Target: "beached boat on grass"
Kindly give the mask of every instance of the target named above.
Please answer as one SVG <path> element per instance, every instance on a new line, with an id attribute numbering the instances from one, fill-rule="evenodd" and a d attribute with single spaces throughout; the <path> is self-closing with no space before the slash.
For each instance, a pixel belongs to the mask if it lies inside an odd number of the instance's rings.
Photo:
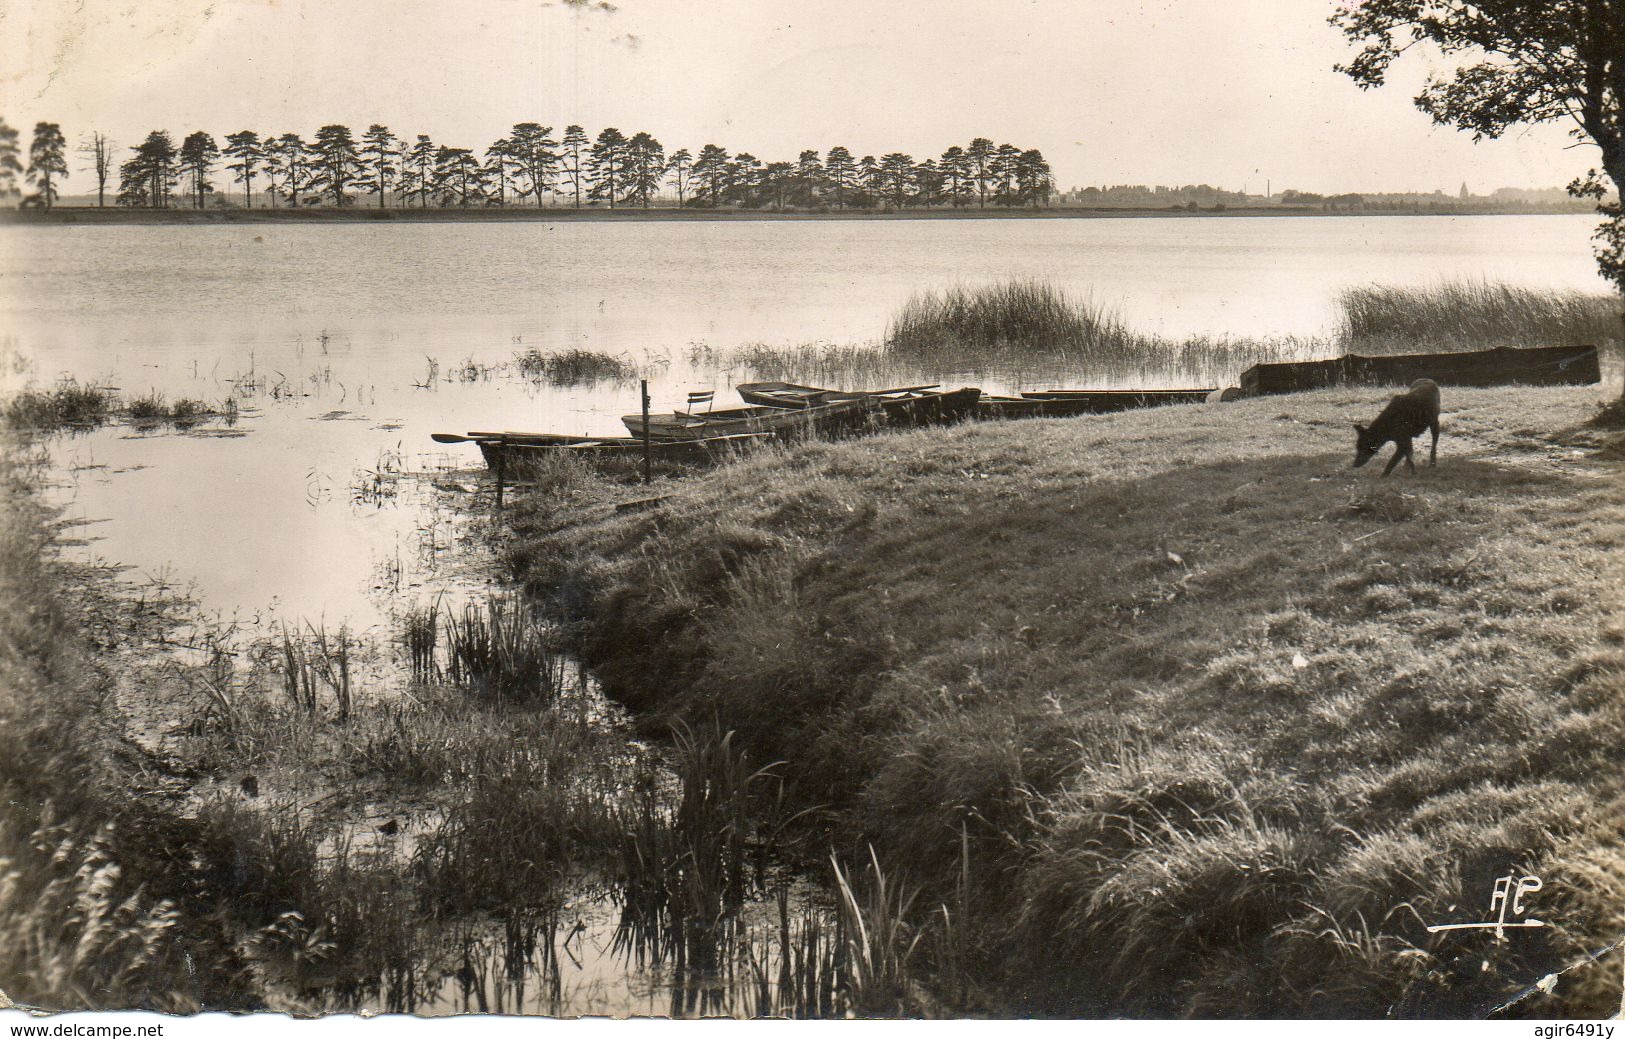
<path id="1" fill-rule="evenodd" d="M 1119 390 L 1066 389 L 1023 392 L 1022 398 L 1044 401 L 1053 409 L 1052 414 L 1100 414 L 1142 408 L 1206 402 L 1216 391 L 1216 387 L 1200 388 L 1174 388 Z"/>
<path id="2" fill-rule="evenodd" d="M 752 433 L 673 441 L 653 440 L 646 445 L 642 439 L 630 437 L 597 437 L 582 435 L 493 431 L 464 434 L 433 434 L 433 439 L 441 443 L 473 442 L 478 446 L 488 467 L 518 478 L 559 457 L 572 456 L 592 461 L 636 465 L 644 459 L 646 447 L 650 461 L 661 464 L 705 464 L 723 461 L 774 440 L 772 433 Z"/>
<path id="3" fill-rule="evenodd" d="M 951 423 L 971 417 L 982 394 L 978 388 L 966 387 L 951 391 L 936 390 L 935 384 L 868 391 L 835 390 L 782 382 L 740 383 L 736 388 L 743 400 L 756 405 L 805 409 L 825 404 L 862 401 L 870 409 L 870 424 L 875 426 L 902 427 Z"/>
<path id="4" fill-rule="evenodd" d="M 859 398 L 797 408 L 754 406 L 698 412 L 675 411 L 668 414 L 649 416 L 648 433 L 651 440 L 692 440 L 751 433 L 771 433 L 783 439 L 797 439 L 810 436 L 832 436 L 863 431 L 871 425 L 866 399 Z M 623 415 L 622 420 L 634 438 L 641 439 L 646 431 L 642 414 Z"/>
<path id="5" fill-rule="evenodd" d="M 1216 391 L 1212 388 L 1115 390 L 1052 390 L 1023 392 L 1020 396 L 990 395 L 984 394 L 977 404 L 976 415 L 985 419 L 1049 418 L 1118 412 L 1132 409 L 1204 402 Z"/>

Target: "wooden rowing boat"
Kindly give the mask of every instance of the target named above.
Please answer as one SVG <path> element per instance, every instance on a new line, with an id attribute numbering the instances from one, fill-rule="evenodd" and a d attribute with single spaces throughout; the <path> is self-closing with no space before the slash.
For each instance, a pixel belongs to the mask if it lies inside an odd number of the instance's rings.
<path id="1" fill-rule="evenodd" d="M 1141 408 L 1205 402 L 1216 391 L 1215 387 L 1199 388 L 1114 390 L 1052 390 L 1025 392 L 1021 394 L 1022 398 L 1046 402 L 1048 415 L 1083 414 L 1101 414 Z"/>
<path id="2" fill-rule="evenodd" d="M 772 433 L 749 433 L 674 441 L 653 440 L 647 445 L 638 437 L 581 437 L 551 434 L 522 434 L 475 438 L 487 466 L 494 471 L 499 469 L 511 476 L 522 476 L 559 457 L 572 456 L 593 461 L 636 465 L 644 458 L 646 446 L 651 461 L 662 464 L 714 464 L 773 440 Z"/>
<path id="3" fill-rule="evenodd" d="M 1246 396 L 1292 392 L 1341 385 L 1406 385 L 1420 378 L 1429 378 L 1443 386 L 1560 385 L 1588 385 L 1601 381 L 1598 353 L 1595 345 L 1524 349 L 1501 347 L 1482 351 L 1386 356 L 1366 356 L 1354 354 L 1322 361 L 1258 364 L 1241 373 L 1241 389 Z"/>
<path id="4" fill-rule="evenodd" d="M 814 404 L 869 398 L 879 398 L 903 395 L 937 389 L 940 384 L 929 384 L 878 390 L 844 391 L 776 381 L 737 384 L 735 389 L 747 404 L 783 407 L 804 407 Z"/>
<path id="5" fill-rule="evenodd" d="M 508 473 L 521 473 L 552 457 L 568 455 L 596 461 L 609 460 L 637 462 L 644 457 L 645 445 L 641 438 L 506 431 L 477 431 L 466 434 L 432 433 L 432 440 L 442 444 L 473 443 L 479 447 L 488 466 L 496 470 L 500 464 Z M 773 440 L 772 433 L 749 433 L 675 441 L 652 440 L 647 446 L 651 460 L 666 462 L 698 462 L 715 461 Z"/>
<path id="6" fill-rule="evenodd" d="M 722 409 L 700 413 L 679 411 L 649 417 L 648 433 L 651 440 L 663 441 L 708 439 L 720 436 L 767 432 L 788 440 L 817 435 L 827 436 L 864 430 L 870 423 L 865 398 L 858 398 L 797 408 L 762 406 Z M 622 420 L 634 438 L 641 440 L 644 434 L 644 417 L 640 414 L 624 415 Z"/>
<path id="7" fill-rule="evenodd" d="M 925 425 L 947 424 L 965 419 L 973 414 L 982 395 L 979 388 L 965 387 L 951 391 L 935 390 L 935 384 L 870 391 L 843 391 L 778 382 L 740 384 L 736 388 L 744 400 L 758 405 L 804 409 L 830 403 L 861 402 L 869 409 L 869 426 L 900 428 Z"/>
<path id="8" fill-rule="evenodd" d="M 1118 390 L 1053 390 L 1025 392 L 1018 396 L 984 394 L 977 404 L 976 415 L 984 419 L 1052 418 L 1116 412 L 1130 409 L 1204 402 L 1215 391 L 1210 388 L 1186 389 Z"/>

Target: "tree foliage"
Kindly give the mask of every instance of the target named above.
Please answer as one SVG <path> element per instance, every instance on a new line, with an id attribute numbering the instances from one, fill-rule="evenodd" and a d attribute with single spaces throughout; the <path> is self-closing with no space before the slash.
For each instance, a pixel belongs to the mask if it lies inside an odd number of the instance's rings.
<path id="1" fill-rule="evenodd" d="M 227 135 L 223 155 L 230 160 L 226 167 L 235 174 L 233 179 L 244 184 L 244 205 L 252 208 L 253 179 L 265 158 L 265 152 L 258 133 L 250 129 Z"/>
<path id="2" fill-rule="evenodd" d="M 153 130 L 141 144 L 133 148 L 134 155 L 120 166 L 120 190 L 116 201 L 119 206 L 165 208 L 169 206 L 178 174 L 177 163 L 177 151 L 167 131 Z"/>
<path id="3" fill-rule="evenodd" d="M 235 183 L 243 184 L 242 206 L 253 207 L 259 180 L 272 205 L 344 207 L 370 195 L 379 205 L 468 207 L 597 204 L 649 208 L 668 198 L 681 207 L 807 210 L 964 206 L 972 199 L 1008 206 L 1047 204 L 1051 190 L 1049 169 L 1040 152 L 981 138 L 920 162 L 898 151 L 856 160 L 845 146 L 831 147 L 822 161 L 816 148 L 801 149 L 795 160 L 767 161 L 710 142 L 694 153 L 684 147 L 671 153 L 647 130 L 628 134 L 610 126 L 591 139 L 580 125 L 569 125 L 557 141 L 550 126 L 526 120 L 483 150 L 438 144 L 421 133 L 410 143 L 381 124 L 370 124 L 358 141 L 344 124 L 326 124 L 308 141 L 296 133 L 263 134 L 247 129 L 227 135 L 223 152 L 206 131 L 194 131 L 177 150 L 166 131 L 153 131 L 120 168 L 119 205 L 164 208 L 173 204 L 174 187 L 185 177 L 191 205 L 230 205 L 209 180 L 222 155 Z M 38 129 L 29 177 L 45 185 L 66 174 L 58 129 L 41 137 Z M 23 168 L 17 160 L 16 133 L 0 125 L 0 195 L 12 188 Z M 110 146 L 105 136 L 96 133 L 81 146 L 81 153 L 96 160 L 104 182 Z"/>
<path id="4" fill-rule="evenodd" d="M 18 194 L 17 179 L 23 170 L 19 155 L 19 132 L 0 119 L 0 197 Z"/>
<path id="5" fill-rule="evenodd" d="M 69 173 L 66 156 L 66 142 L 59 124 L 47 122 L 38 122 L 35 127 L 29 153 L 28 178 L 39 187 L 38 195 L 42 205 L 49 210 L 57 196 L 55 180 L 68 178 Z"/>
<path id="6" fill-rule="evenodd" d="M 1393 64 L 1411 50 L 1431 50 L 1438 59 L 1415 103 L 1437 123 L 1471 133 L 1475 139 L 1494 139 L 1517 126 L 1546 123 L 1567 124 L 1575 138 L 1593 143 L 1601 153 L 1602 171 L 1594 170 L 1569 186 L 1574 195 L 1597 199 L 1605 220 L 1596 233 L 1596 253 L 1603 275 L 1625 293 L 1625 214 L 1608 194 L 1605 177 L 1616 193 L 1625 188 L 1625 0 L 1365 0 L 1347 4 L 1329 20 L 1361 49 L 1339 68 L 1364 89 L 1383 85 Z"/>

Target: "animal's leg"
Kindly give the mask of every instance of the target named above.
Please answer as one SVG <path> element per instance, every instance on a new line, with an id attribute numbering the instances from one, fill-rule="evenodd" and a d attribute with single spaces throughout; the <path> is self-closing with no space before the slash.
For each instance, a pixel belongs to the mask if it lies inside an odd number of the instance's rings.
<path id="1" fill-rule="evenodd" d="M 1430 422 L 1431 439 L 1430 456 L 1429 463 L 1430 467 L 1436 464 L 1437 445 L 1439 440 L 1440 430 L 1439 423 L 1436 415 Z"/>
<path id="2" fill-rule="evenodd" d="M 1393 455 L 1388 462 L 1382 474 L 1383 477 L 1388 476 L 1407 452 L 1407 446 L 1405 441 L 1395 441 L 1395 450 Z"/>

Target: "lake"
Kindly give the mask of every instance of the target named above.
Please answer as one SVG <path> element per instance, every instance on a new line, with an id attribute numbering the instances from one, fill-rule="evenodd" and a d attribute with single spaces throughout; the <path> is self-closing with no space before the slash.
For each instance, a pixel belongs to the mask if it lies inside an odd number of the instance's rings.
<path id="1" fill-rule="evenodd" d="M 1463 276 L 1562 289 L 1602 290 L 1589 250 L 1592 217 L 1566 216 L 952 220 L 177 225 L 0 227 L 0 315 L 9 357 L 2 386 L 50 383 L 66 374 L 123 390 L 216 401 L 236 395 L 244 409 L 227 437 L 114 427 L 57 441 L 52 452 L 68 479 L 57 492 L 74 517 L 88 521 L 86 556 L 131 565 L 137 577 L 189 585 L 208 609 L 367 626 L 381 622 L 402 598 L 435 594 L 438 558 L 458 535 L 422 487 L 408 490 L 393 474 L 479 467 L 475 448 L 433 445 L 429 432 L 501 428 L 618 434 L 621 414 L 637 410 L 636 384 L 550 387 L 501 372 L 517 350 L 580 347 L 624 356 L 648 374 L 657 411 L 681 404 L 688 389 L 717 388 L 721 407 L 732 371 L 716 371 L 715 355 L 745 344 L 873 343 L 911 292 L 1018 277 L 1040 278 L 1119 310 L 1132 327 L 1169 336 L 1310 337 L 1330 332 L 1335 292 L 1356 283 L 1412 284 Z"/>
<path id="2" fill-rule="evenodd" d="M 476 518 L 487 486 L 474 445 L 436 445 L 429 434 L 487 428 L 618 433 L 646 375 L 658 410 L 681 404 L 690 389 L 726 390 L 748 374 L 736 351 L 755 343 L 771 355 L 810 343 L 871 347 L 912 292 L 1036 277 L 1120 311 L 1131 327 L 1164 336 L 1309 340 L 1330 334 L 1337 290 L 1366 282 L 1407 285 L 1449 278 L 1486 278 L 1530 286 L 1597 291 L 1586 217 L 1520 217 L 628 222 L 48 227 L 0 226 L 0 391 L 72 377 L 136 396 L 235 402 L 236 414 L 183 429 L 122 423 L 46 440 L 55 480 L 47 493 L 78 523 L 64 549 L 78 561 L 124 564 L 128 582 L 192 595 L 209 626 L 272 639 L 277 628 L 356 635 L 358 686 L 370 698 L 407 680 L 391 651 L 407 609 L 479 598 L 497 578 Z M 831 931 L 831 899 L 806 877 L 779 876 L 780 904 L 759 893 L 711 941 L 722 961 L 703 970 L 675 959 L 608 868 L 560 879 L 556 903 L 537 916 L 464 915 L 424 923 L 406 972 L 335 980 L 314 1009 L 533 1013 L 748 1014 L 773 1011 L 751 979 Z M 383 804 L 343 823 L 325 846 L 402 865 L 402 846 L 444 823 L 448 806 Z M 575 347 L 623 357 L 637 375 L 571 387 L 521 377 L 514 354 Z M 623 799 L 638 768 L 667 778 L 649 788 L 673 792 L 661 754 L 626 737 L 605 785 Z M 252 794 L 229 774 L 199 784 L 205 801 L 273 800 L 274 774 L 263 769 Z M 583 673 L 570 702 L 622 746 L 618 716 Z M 1119 375 L 1085 370 L 1042 375 L 1110 386 Z M 987 389 L 1020 388 L 1021 374 L 977 374 Z M 1235 370 L 1165 373 L 1234 383 Z"/>

